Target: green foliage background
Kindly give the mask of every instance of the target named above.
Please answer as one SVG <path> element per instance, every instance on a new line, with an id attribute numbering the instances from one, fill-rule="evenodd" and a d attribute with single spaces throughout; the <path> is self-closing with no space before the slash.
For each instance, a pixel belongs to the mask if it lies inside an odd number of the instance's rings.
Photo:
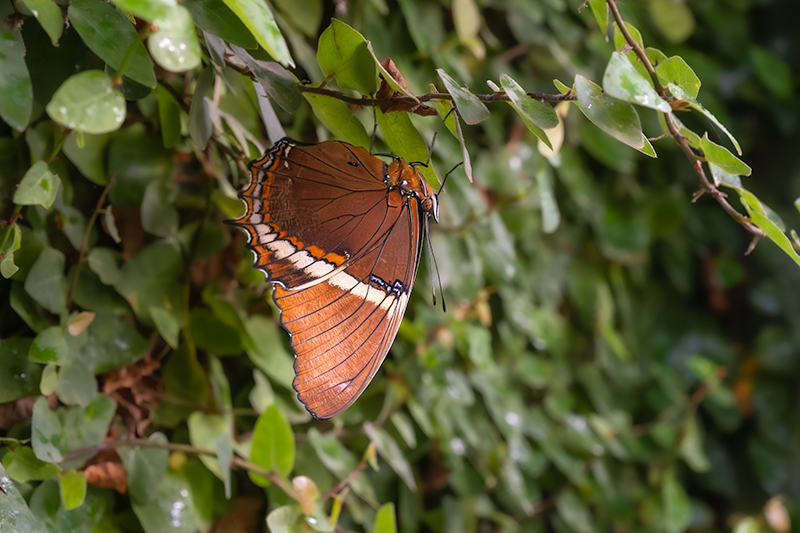
<path id="1" fill-rule="evenodd" d="M 677 55 L 689 66 L 659 73 L 692 112 L 677 112 L 689 145 L 741 215 L 737 223 L 708 193 L 691 202 L 701 185 L 692 163 L 664 130 L 663 113 L 639 105 L 653 84 L 618 32 L 598 27 L 607 4 L 569 0 L 355 1 L 164 0 L 19 0 L 0 4 L 0 302 L 0 531 L 397 531 L 692 531 L 783 532 L 799 521 L 800 260 L 796 235 L 800 191 L 797 4 L 790 0 L 629 1 L 619 7 L 657 64 Z M 423 161 L 440 119 L 345 105 L 342 99 L 366 97 L 378 88 L 376 62 L 391 57 L 416 96 L 438 87 L 442 111 L 455 95 L 475 183 L 457 169 L 441 197 L 442 219 L 431 236 L 449 309 L 431 306 L 426 261 L 391 355 L 360 401 L 332 422 L 314 422 L 293 397 L 291 352 L 262 274 L 252 269 L 240 234 L 222 223 L 242 210 L 234 192 L 247 181 L 246 164 L 283 134 L 305 142 L 333 138 L 368 146 L 374 119 L 379 123 L 376 151 Z M 575 103 L 558 104 L 565 138 L 557 154 L 545 156 L 537 137 L 555 141 L 551 110 L 533 99 L 477 104 L 473 95 L 493 95 L 486 79 L 513 95 L 515 84 L 551 103 L 574 84 L 580 74 L 621 99 L 628 90 L 657 158 L 645 157 L 607 133 L 614 127 L 640 141 L 640 131 L 611 111 L 624 104 L 599 93 L 588 100 L 608 116 L 605 130 L 588 121 Z M 464 158 L 454 120 L 438 135 L 428 176 L 433 184 Z M 694 105 L 693 96 L 720 122 L 717 126 Z M 754 233 L 767 236 L 746 256 Z M 723 124 L 742 148 L 742 164 Z"/>

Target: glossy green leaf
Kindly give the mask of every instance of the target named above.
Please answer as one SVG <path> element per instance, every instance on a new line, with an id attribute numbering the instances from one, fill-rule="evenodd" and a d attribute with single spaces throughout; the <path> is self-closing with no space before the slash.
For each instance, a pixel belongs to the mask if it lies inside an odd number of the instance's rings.
<path id="1" fill-rule="evenodd" d="M 40 533 L 47 530 L 44 524 L 32 513 L 17 486 L 12 481 L 5 469 L 0 464 L 0 489 L 2 489 L 3 505 L 0 505 L 0 524 L 9 531 L 16 533 Z"/>
<path id="2" fill-rule="evenodd" d="M 733 175 L 740 175 L 749 176 L 751 173 L 751 168 L 746 164 L 732 154 L 725 148 L 709 140 L 707 132 L 700 141 L 700 148 L 703 152 L 705 157 L 708 162 L 713 163 L 726 172 Z"/>
<path id="3" fill-rule="evenodd" d="M 609 10 L 605 0 L 589 0 L 589 5 L 601 31 L 605 34 L 608 28 Z"/>
<path id="4" fill-rule="evenodd" d="M 223 0 L 185 0 L 180 4 L 188 9 L 196 25 L 203 30 L 221 38 L 229 44 L 248 49 L 254 49 L 258 47 L 258 42 L 245 25 L 230 9 Z"/>
<path id="5" fill-rule="evenodd" d="M 328 77 L 334 76 L 339 86 L 343 89 L 352 89 L 364 94 L 373 94 L 378 89 L 376 64 L 368 48 L 367 43 L 363 36 L 350 26 L 334 18 L 330 25 L 320 36 L 317 52 L 317 58 L 324 75 Z"/>
<path id="6" fill-rule="evenodd" d="M 284 505 L 273 510 L 268 514 L 266 520 L 268 529 L 272 533 L 295 533 L 303 529 L 304 517 L 302 511 L 295 506 L 291 505 Z"/>
<path id="7" fill-rule="evenodd" d="M 21 0 L 31 12 L 50 38 L 52 45 L 57 46 L 64 29 L 64 22 L 60 7 L 52 0 Z"/>
<path id="8" fill-rule="evenodd" d="M 61 252 L 52 248 L 45 248 L 41 253 L 29 272 L 25 282 L 25 289 L 41 306 L 55 314 L 64 313 L 66 305 L 66 281 L 64 277 L 65 258 Z"/>
<path id="9" fill-rule="evenodd" d="M 53 96 L 52 100 L 47 104 L 46 109 L 51 118 L 66 128 L 78 130 L 88 133 L 99 134 L 117 130 L 125 120 L 126 112 L 125 101 L 121 93 L 114 88 L 108 75 L 98 70 L 87 70 L 74 75 L 62 84 Z"/>
<path id="10" fill-rule="evenodd" d="M 69 357 L 69 349 L 64 336 L 64 330 L 59 326 L 51 326 L 38 334 L 31 345 L 28 356 L 31 361 L 39 363 L 64 363 Z"/>
<path id="11" fill-rule="evenodd" d="M 130 302 L 137 315 L 148 317 L 150 308 L 154 306 L 164 306 L 165 298 L 178 302 L 179 287 L 178 280 L 183 271 L 183 262 L 179 251 L 175 246 L 161 242 L 157 242 L 143 248 L 132 258 L 123 264 L 121 271 L 121 280 L 116 286 L 117 290 Z"/>
<path id="12" fill-rule="evenodd" d="M 133 13 L 133 14 L 150 22 L 153 22 L 159 19 L 167 17 L 177 4 L 175 0 L 114 0 L 114 2 L 121 10 Z"/>
<path id="13" fill-rule="evenodd" d="M 677 85 L 670 83 L 667 88 L 674 97 L 680 100 L 685 100 L 690 107 L 700 112 L 728 137 L 739 155 L 741 156 L 742 152 L 739 144 L 733 136 L 715 116 L 708 111 L 692 96 Z"/>
<path id="14" fill-rule="evenodd" d="M 271 406 L 259 417 L 254 428 L 250 461 L 270 472 L 274 472 L 283 477 L 287 477 L 294 467 L 295 455 L 294 437 L 291 428 L 279 411 L 275 406 Z M 250 473 L 250 477 L 256 483 L 264 487 L 268 484 L 268 480 L 256 474 Z"/>
<path id="15" fill-rule="evenodd" d="M 617 99 L 666 113 L 671 111 L 669 104 L 659 96 L 652 86 L 651 81 L 643 77 L 634 67 L 625 55 L 617 52 L 613 53 L 603 76 L 603 88 L 608 95 Z"/>
<path id="16" fill-rule="evenodd" d="M 304 92 L 303 96 L 309 103 L 315 116 L 336 138 L 367 149 L 370 145 L 369 137 L 363 125 L 342 101 L 330 97 Z"/>
<path id="17" fill-rule="evenodd" d="M 612 97 L 604 93 L 601 88 L 589 80 L 581 76 L 575 76 L 575 86 L 578 98 L 577 105 L 588 119 L 606 133 L 618 140 L 636 149 L 643 149 L 645 141 L 638 115 L 632 105 Z"/>
<path id="18" fill-rule="evenodd" d="M 146 447 L 121 446 L 116 449 L 126 470 L 128 485 L 128 491 L 133 501 L 140 504 L 146 504 L 152 501 L 156 495 L 153 488 L 158 487 L 167 473 L 167 463 L 170 452 L 166 449 Z M 167 438 L 159 431 L 148 437 L 147 441 L 167 444 Z"/>
<path id="19" fill-rule="evenodd" d="M 417 162 L 426 163 L 428 159 L 429 149 L 425 140 L 412 123 L 407 113 L 403 112 L 393 112 L 385 113 L 376 109 L 376 119 L 385 142 L 392 152 L 409 162 Z M 424 176 L 428 184 L 435 188 L 439 185 L 440 181 L 433 166 L 418 166 L 417 168 Z"/>
<path id="20" fill-rule="evenodd" d="M 147 87 L 154 88 L 156 84 L 156 78 L 152 63 L 143 44 L 139 39 L 136 29 L 126 17 L 110 5 L 100 0 L 76 0 L 69 5 L 68 13 L 71 24 L 92 51 L 117 71 L 121 69 L 127 58 L 129 62 L 123 75 Z"/>
<path id="21" fill-rule="evenodd" d="M 503 89 L 511 100 L 510 104 L 517 112 L 523 120 L 529 130 L 548 147 L 552 149 L 552 144 L 549 138 L 543 129 L 550 129 L 558 126 L 559 120 L 552 106 L 543 102 L 528 97 L 524 90 L 510 77 L 503 75 L 501 78 L 501 84 Z M 494 85 L 493 89 L 497 89 Z"/>
<path id="22" fill-rule="evenodd" d="M 14 194 L 13 199 L 14 203 L 21 205 L 41 205 L 47 209 L 49 209 L 55 201 L 61 182 L 58 175 L 52 173 L 47 164 L 43 161 L 37 161 L 27 170 Z"/>
<path id="23" fill-rule="evenodd" d="M 7 475 L 18 482 L 25 482 L 35 480 L 43 480 L 57 475 L 61 470 L 58 465 L 52 463 L 39 460 L 34 454 L 32 448 L 25 446 L 18 446 L 4 455 L 1 465 L 5 468 Z"/>
<path id="24" fill-rule="evenodd" d="M 662 61 L 656 68 L 656 72 L 659 78 L 660 83 L 664 86 L 671 84 L 679 87 L 687 94 L 694 98 L 698 95 L 701 84 L 700 80 L 684 59 L 679 56 L 673 56 Z"/>
<path id="25" fill-rule="evenodd" d="M 468 124 L 473 125 L 482 122 L 490 117 L 490 113 L 486 105 L 467 89 L 461 86 L 450 76 L 442 69 L 437 69 L 437 72 L 444 85 L 446 90 L 452 97 L 460 116 Z"/>
<path id="26" fill-rule="evenodd" d="M 83 361 L 79 359 L 74 359 L 63 364 L 59 373 L 59 379 L 56 391 L 59 398 L 64 404 L 71 405 L 75 405 L 84 407 L 90 404 L 97 394 L 97 383 L 91 368 Z"/>
<path id="27" fill-rule="evenodd" d="M 60 473 L 58 477 L 59 486 L 62 504 L 65 510 L 70 511 L 79 507 L 83 504 L 86 497 L 87 487 L 87 482 L 82 472 L 78 472 L 74 470 Z"/>
<path id="28" fill-rule="evenodd" d="M 0 275 L 7 279 L 14 275 L 19 269 L 14 261 L 14 252 L 20 249 L 22 239 L 21 237 L 22 233 L 18 225 L 15 225 L 10 228 L 11 234 L 10 239 L 7 240 L 4 248 L 0 254 L 3 257 L 0 260 Z"/>
<path id="29" fill-rule="evenodd" d="M 27 126 L 31 117 L 33 101 L 33 94 L 31 80 L 28 68 L 25 62 L 25 47 L 20 35 L 13 33 L 6 28 L 0 28 L 0 46 L 3 51 L 0 55 L 0 94 L 4 95 L 0 100 L 0 117 L 9 125 L 18 131 L 23 131 Z"/>
<path id="30" fill-rule="evenodd" d="M 108 313 L 98 313 L 85 331 L 77 336 L 68 336 L 67 340 L 76 358 L 83 362 L 95 374 L 100 374 L 125 367 L 133 363 L 145 354 L 147 350 L 147 343 L 138 330 L 122 318 Z"/>
<path id="31" fill-rule="evenodd" d="M 145 533 L 156 533 L 168 531 L 172 533 L 195 533 L 199 530 L 198 514 L 193 497 L 193 491 L 189 481 L 176 472 L 168 471 L 157 487 L 148 487 L 153 494 L 153 498 L 146 503 L 140 503 L 135 500 L 131 502 L 133 510 Z"/>
<path id="32" fill-rule="evenodd" d="M 201 50 L 190 13 L 185 7 L 178 5 L 165 16 L 154 21 L 158 29 L 148 37 L 147 46 L 153 58 L 162 68 L 174 72 L 182 72 L 194 69 L 201 64 Z"/>
<path id="33" fill-rule="evenodd" d="M 226 5 L 232 10 L 250 31 L 260 45 L 276 60 L 283 65 L 289 67 L 294 67 L 295 65 L 283 36 L 271 12 L 265 3 L 258 0 L 224 0 Z"/>

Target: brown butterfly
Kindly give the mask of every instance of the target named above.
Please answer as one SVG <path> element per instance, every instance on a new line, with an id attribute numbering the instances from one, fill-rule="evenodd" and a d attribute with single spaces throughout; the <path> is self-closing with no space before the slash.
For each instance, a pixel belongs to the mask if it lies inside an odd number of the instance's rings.
<path id="1" fill-rule="evenodd" d="M 250 163 L 251 183 L 239 194 L 246 206 L 245 214 L 232 222 L 248 234 L 248 246 L 255 255 L 254 267 L 265 272 L 267 280 L 274 284 L 273 298 L 281 311 L 281 324 L 289 332 L 295 356 L 294 387 L 302 404 L 318 419 L 328 419 L 342 412 L 359 397 L 380 367 L 398 331 L 416 275 L 429 217 L 438 221 L 438 198 L 415 167 L 396 157 L 387 163 L 363 149 L 337 140 L 305 145 L 284 137 L 260 159 Z"/>

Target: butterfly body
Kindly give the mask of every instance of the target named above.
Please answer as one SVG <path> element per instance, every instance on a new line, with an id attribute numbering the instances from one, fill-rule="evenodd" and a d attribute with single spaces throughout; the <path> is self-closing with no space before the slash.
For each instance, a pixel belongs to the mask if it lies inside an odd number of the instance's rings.
<path id="1" fill-rule="evenodd" d="M 336 415 L 353 403 L 375 375 L 396 336 L 415 279 L 428 217 L 438 218 L 438 200 L 417 169 L 398 157 L 387 163 L 364 149 L 336 141 L 307 145 L 283 138 L 260 159 L 251 163 L 251 182 L 240 194 L 247 208 L 243 216 L 232 222 L 246 231 L 249 245 L 255 256 L 254 267 L 263 270 L 268 281 L 274 284 L 273 298 L 280 309 L 282 326 L 289 332 L 295 354 L 295 389 L 300 400 L 315 417 L 325 419 Z"/>

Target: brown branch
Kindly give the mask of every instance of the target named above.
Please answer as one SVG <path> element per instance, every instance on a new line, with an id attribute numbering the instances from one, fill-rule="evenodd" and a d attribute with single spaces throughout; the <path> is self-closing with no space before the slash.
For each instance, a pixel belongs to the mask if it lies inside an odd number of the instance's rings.
<path id="1" fill-rule="evenodd" d="M 414 97 L 396 94 L 391 97 L 382 98 L 352 97 L 335 90 L 298 84 L 298 89 L 302 92 L 332 97 L 352 105 L 365 106 L 381 106 L 396 103 L 405 103 L 412 104 L 434 101 L 453 101 L 453 97 L 448 93 L 432 92 Z M 527 96 L 541 101 L 550 102 L 573 101 L 577 98 L 573 93 L 558 94 L 536 93 L 527 93 Z M 479 100 L 485 103 L 510 101 L 509 97 L 503 92 L 475 95 Z"/>
<path id="2" fill-rule="evenodd" d="M 755 237 L 748 250 L 748 254 L 759 239 L 766 236 L 763 230 L 753 223 L 750 218 L 742 214 L 727 201 L 727 195 L 718 189 L 706 175 L 702 164 L 705 160 L 696 154 L 688 144 L 685 138 L 680 132 L 672 113 L 663 113 L 670 134 L 675 142 L 684 153 L 692 165 L 701 183 L 701 190 L 693 196 L 693 202 L 706 193 L 710 194 L 726 213 Z M 656 91 L 666 100 L 666 94 L 658 79 L 655 69 L 641 46 L 637 43 L 628 30 L 617 8 L 617 0 L 606 0 L 615 20 L 627 43 L 635 53 L 646 69 L 650 76 Z"/>

